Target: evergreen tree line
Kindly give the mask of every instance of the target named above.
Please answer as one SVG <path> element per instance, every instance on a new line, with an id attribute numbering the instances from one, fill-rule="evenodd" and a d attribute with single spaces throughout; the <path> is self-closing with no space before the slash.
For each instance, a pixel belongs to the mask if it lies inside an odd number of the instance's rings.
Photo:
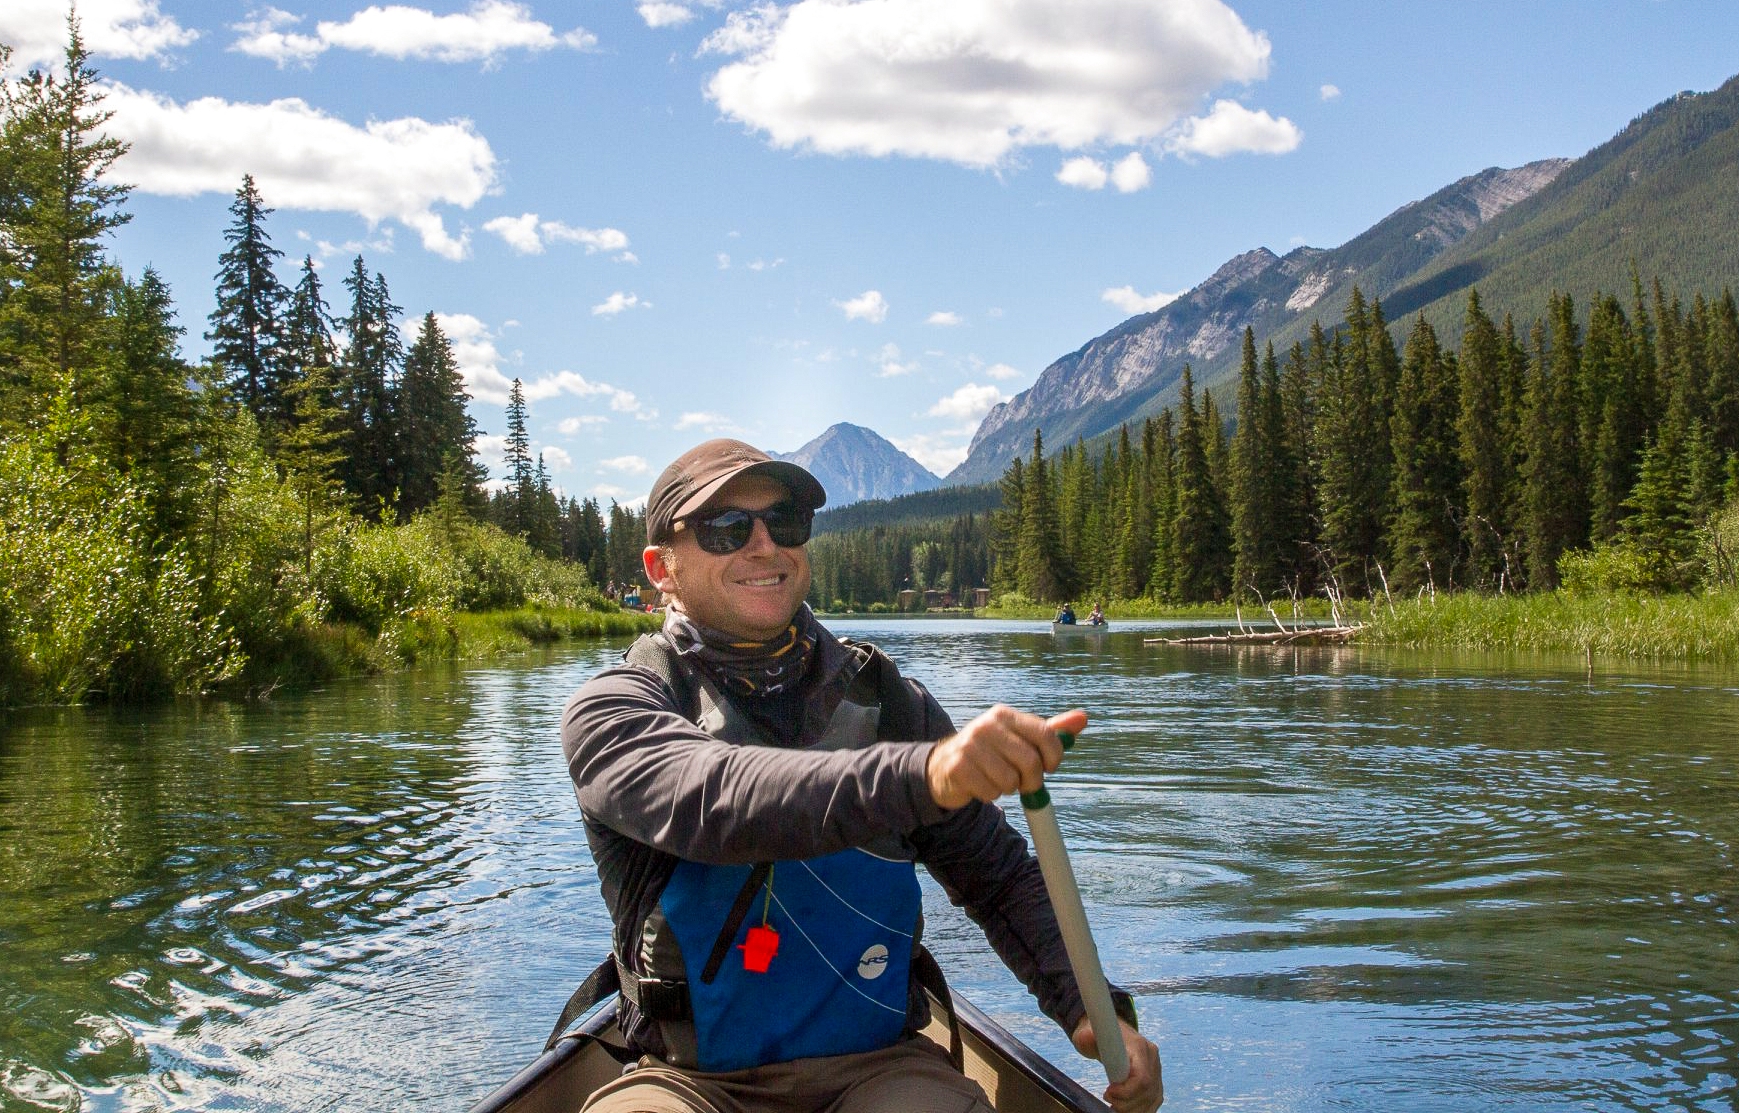
<path id="1" fill-rule="evenodd" d="M 1447 350 L 1421 315 L 1398 350 L 1378 303 L 1353 290 L 1343 323 L 1328 331 L 1317 325 L 1281 358 L 1245 330 L 1233 421 L 1222 421 L 1212 396 L 1197 391 L 1186 366 L 1178 405 L 1118 434 L 1097 456 L 1079 442 L 1047 459 L 1039 432 L 1030 458 L 1013 461 L 1001 479 L 1002 502 L 990 535 L 993 592 L 1046 601 L 1091 597 L 1189 603 L 1224 599 L 1456 590 L 1499 592 L 1557 588 L 1568 571 L 1606 586 L 1662 591 L 1694 589 L 1711 573 L 1698 551 L 1721 507 L 1739 495 L 1739 316 L 1732 293 L 1684 302 L 1634 278 L 1629 298 L 1596 293 L 1583 316 L 1567 294 L 1553 295 L 1546 315 L 1521 332 L 1509 315 L 1497 324 L 1470 290 L 1461 349 Z"/>
<path id="2" fill-rule="evenodd" d="M 816 534 L 809 543 L 812 572 L 810 603 L 818 609 L 846 611 L 893 603 L 902 590 L 935 591 L 958 596 L 989 581 L 989 520 L 986 514 L 968 512 L 947 520 Z"/>
<path id="3" fill-rule="evenodd" d="M 607 514 L 595 498 L 562 497 L 553 490 L 541 453 L 533 460 L 528 429 L 528 409 L 520 379 L 512 381 L 506 413 L 505 482 L 489 499 L 489 518 L 503 530 L 525 539 L 535 553 L 581 565 L 596 585 L 637 585 L 645 579 L 641 555 L 646 534 L 644 508 L 624 508 L 611 499 Z"/>
<path id="4" fill-rule="evenodd" d="M 252 688 L 366 666 L 379 656 L 412 651 L 413 640 L 454 636 L 448 616 L 458 610 L 513 607 L 533 599 L 580 607 L 603 603 L 579 567 L 541 558 L 528 543 L 480 520 L 489 512 L 456 360 L 432 313 L 406 347 L 385 280 L 357 259 L 344 282 L 349 312 L 334 319 L 310 258 L 291 287 L 280 282 L 261 197 L 248 177 L 236 194 L 218 263 L 209 361 L 191 364 L 178 354 L 182 335 L 169 289 L 154 270 L 129 278 L 104 250 L 106 237 L 127 221 L 127 188 L 108 177 L 126 147 L 103 131 L 109 118 L 74 19 L 62 68 L 0 82 L 0 703 L 203 690 L 230 680 Z M 496 517 L 524 516 L 518 489 L 494 500 Z M 591 522 L 570 506 L 572 524 L 554 529 L 557 549 Z"/>

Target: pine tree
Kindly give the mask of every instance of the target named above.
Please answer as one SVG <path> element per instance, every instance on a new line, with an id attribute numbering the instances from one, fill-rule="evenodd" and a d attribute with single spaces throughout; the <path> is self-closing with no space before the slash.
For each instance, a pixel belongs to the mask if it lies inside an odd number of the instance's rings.
<path id="1" fill-rule="evenodd" d="M 395 433 L 399 442 L 396 451 L 400 517 L 403 521 L 432 505 L 438 495 L 440 475 L 454 457 L 461 469 L 474 467 L 475 423 L 468 414 L 463 380 L 450 345 L 432 312 L 426 313 L 417 337 L 406 354 L 397 396 Z"/>
<path id="2" fill-rule="evenodd" d="M 110 297 L 123 281 L 103 255 L 103 238 L 131 218 L 122 208 L 131 187 L 105 179 L 128 146 L 101 131 L 113 114 L 100 106 L 103 96 L 75 15 L 69 17 L 63 77 L 35 71 L 5 84 L 0 112 L 0 342 L 0 423 L 8 427 L 41 410 L 42 399 L 58 393 L 73 407 L 86 403 L 94 386 L 87 377 L 105 343 L 102 333 Z M 63 457 L 68 445 L 56 446 Z"/>
<path id="3" fill-rule="evenodd" d="M 345 414 L 345 484 L 364 513 L 375 518 L 396 505 L 398 477 L 394 452 L 398 446 L 395 431 L 395 394 L 402 353 L 396 321 L 402 310 L 391 302 L 383 275 L 370 279 L 359 255 L 344 283 L 351 296 L 351 311 L 343 323 L 349 340 L 339 369 L 339 402 Z"/>
<path id="4" fill-rule="evenodd" d="M 1425 586 L 1453 588 L 1459 551 L 1460 471 L 1455 425 L 1457 414 L 1457 376 L 1442 352 L 1433 329 L 1421 313 L 1409 335 L 1401 365 L 1391 420 L 1393 471 L 1390 517 L 1385 545 L 1391 561 L 1389 580 L 1393 588 L 1409 592 Z"/>
<path id="5" fill-rule="evenodd" d="M 992 595 L 999 598 L 1004 594 L 1020 591 L 1022 582 L 1020 559 L 1021 524 L 1023 520 L 1026 485 L 1024 459 L 1016 454 L 999 480 L 1000 506 L 994 513 L 992 523 L 992 542 L 993 558 L 991 578 Z"/>
<path id="6" fill-rule="evenodd" d="M 265 205 L 251 175 L 245 175 L 229 210 L 233 220 L 223 235 L 228 246 L 221 256 L 216 277 L 216 306 L 209 318 L 211 326 L 205 338 L 213 342 L 213 359 L 224 381 L 256 418 L 262 429 L 274 434 L 288 423 L 290 406 L 285 396 L 285 333 L 283 321 L 288 295 L 272 269 L 283 253 L 272 245 L 263 221 L 274 211 Z"/>
<path id="7" fill-rule="evenodd" d="M 516 377 L 512 382 L 506 411 L 507 427 L 505 450 L 506 482 L 504 513 L 498 520 L 502 528 L 514 536 L 526 537 L 531 533 L 535 491 L 535 481 L 527 422 L 527 410 L 521 381 Z M 613 502 L 611 529 L 615 529 L 615 511 Z"/>
<path id="8" fill-rule="evenodd" d="M 137 283 L 126 283 L 112 293 L 108 325 L 111 343 L 93 393 L 94 427 L 103 467 L 124 476 L 143 493 L 152 511 L 155 541 L 168 543 L 190 529 L 195 515 L 195 490 L 186 480 L 200 443 L 200 405 L 188 384 L 193 372 L 176 352 L 183 331 L 176 323 L 170 292 L 155 270 L 147 268 Z"/>
<path id="9" fill-rule="evenodd" d="M 289 418 L 275 445 L 276 459 L 284 469 L 286 482 L 302 509 L 303 557 L 305 574 L 312 575 L 312 559 L 321 519 L 329 508 L 334 508 L 343 485 L 339 475 L 343 459 L 344 415 L 336 401 L 335 370 L 328 363 L 308 366 L 304 373 L 285 385 L 284 399 L 289 408 Z"/>
<path id="10" fill-rule="evenodd" d="M 1232 563 L 1230 521 L 1222 497 L 1212 479 L 1203 419 L 1194 404 L 1192 371 L 1186 364 L 1181 376 L 1177 466 L 1175 478 L 1176 506 L 1173 522 L 1173 596 L 1180 602 L 1199 602 L 1222 599 L 1229 589 Z"/>
<path id="11" fill-rule="evenodd" d="M 1512 484 L 1510 448 L 1506 441 L 1506 405 L 1503 356 L 1498 330 L 1482 307 L 1477 290 L 1470 290 L 1464 321 L 1463 339 L 1458 364 L 1457 442 L 1462 480 L 1461 500 L 1465 510 L 1461 528 L 1468 555 L 1465 582 L 1475 588 L 1501 590 L 1505 587 L 1504 547 L 1511 534 L 1508 499 Z"/>
<path id="12" fill-rule="evenodd" d="M 1580 438 L 1584 451 L 1591 519 L 1590 538 L 1597 543 L 1615 538 L 1625 513 L 1624 502 L 1635 480 L 1648 424 L 1635 346 L 1628 323 L 1615 297 L 1596 298 L 1578 366 L 1582 380 Z"/>
<path id="13" fill-rule="evenodd" d="M 1144 443 L 1151 446 L 1148 457 L 1153 497 L 1154 534 L 1152 567 L 1149 576 L 1149 594 L 1161 601 L 1176 601 L 1174 589 L 1177 572 L 1175 525 L 1177 510 L 1177 446 L 1172 409 L 1166 408 L 1152 423 L 1152 435 L 1144 435 Z"/>
<path id="14" fill-rule="evenodd" d="M 1246 327 L 1238 382 L 1236 431 L 1232 440 L 1229 487 L 1234 555 L 1233 592 L 1239 595 L 1253 593 L 1264 597 L 1276 591 L 1282 580 L 1277 496 L 1281 496 L 1278 439 L 1282 431 L 1277 423 L 1279 413 L 1272 408 L 1256 353 L 1254 332 Z"/>
<path id="15" fill-rule="evenodd" d="M 1570 298 L 1555 294 L 1551 303 L 1551 345 L 1547 346 L 1545 324 L 1535 323 L 1526 424 L 1528 442 L 1525 482 L 1528 581 L 1531 588 L 1548 589 L 1558 586 L 1557 561 L 1564 551 L 1582 547 L 1587 539 L 1588 514 L 1578 439 L 1577 390 L 1578 337 Z"/>
<path id="16" fill-rule="evenodd" d="M 1037 602 L 1055 602 L 1065 600 L 1072 590 L 1070 571 L 1063 566 L 1057 505 L 1058 493 L 1043 453 L 1042 431 L 1035 430 L 1033 453 L 1026 472 L 1020 540 L 1021 592 Z"/>
<path id="17" fill-rule="evenodd" d="M 284 341 L 283 359 L 287 381 L 296 379 L 314 367 L 334 368 L 338 361 L 338 349 L 333 337 L 334 323 L 324 297 L 318 273 L 311 257 L 305 255 L 297 284 L 289 294 L 283 329 Z"/>
<path id="18" fill-rule="evenodd" d="M 1285 544 L 1283 567 L 1286 580 L 1298 596 L 1314 595 L 1320 570 L 1316 555 L 1320 546 L 1316 477 L 1318 470 L 1316 446 L 1313 383 L 1320 381 L 1312 370 L 1317 357 L 1307 357 L 1303 343 L 1294 342 L 1276 387 L 1281 415 L 1282 440 L 1287 450 L 1288 497 L 1281 511 Z M 1319 326 L 1311 328 L 1312 351 L 1322 350 L 1321 362 L 1326 363 L 1326 344 Z"/>

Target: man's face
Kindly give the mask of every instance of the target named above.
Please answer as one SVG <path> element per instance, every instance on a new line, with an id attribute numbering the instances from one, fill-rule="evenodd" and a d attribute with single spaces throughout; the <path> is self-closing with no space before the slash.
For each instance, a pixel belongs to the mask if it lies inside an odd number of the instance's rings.
<path id="1" fill-rule="evenodd" d="M 731 554 L 717 555 L 701 550 L 687 524 L 677 530 L 674 541 L 666 548 L 654 546 L 644 550 L 647 575 L 661 590 L 676 597 L 685 613 L 696 622 L 750 640 L 769 640 L 783 631 L 808 593 L 812 576 L 805 547 L 781 548 L 772 542 L 764 522 L 756 520 L 748 544 Z M 705 513 L 727 509 L 762 510 L 791 499 L 786 486 L 766 476 L 752 475 L 735 478 L 708 502 Z"/>

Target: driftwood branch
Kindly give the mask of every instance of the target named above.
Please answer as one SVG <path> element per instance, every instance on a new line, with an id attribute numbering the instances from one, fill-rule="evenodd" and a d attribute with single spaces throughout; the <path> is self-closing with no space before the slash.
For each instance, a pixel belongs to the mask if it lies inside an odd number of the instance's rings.
<path id="1" fill-rule="evenodd" d="M 1353 640 L 1364 624 L 1353 624 L 1262 632 L 1250 631 L 1217 635 L 1208 635 L 1178 638 L 1143 638 L 1144 645 L 1204 645 L 1227 644 L 1303 645 L 1326 644 L 1343 644 Z"/>

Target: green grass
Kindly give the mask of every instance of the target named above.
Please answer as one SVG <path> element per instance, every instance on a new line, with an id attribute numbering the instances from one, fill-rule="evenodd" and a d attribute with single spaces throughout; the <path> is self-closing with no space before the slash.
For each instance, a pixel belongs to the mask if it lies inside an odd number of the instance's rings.
<path id="1" fill-rule="evenodd" d="M 1448 595 L 1372 606 L 1368 624 L 1358 637 L 1360 643 L 1408 647 L 1579 653 L 1593 656 L 1693 660 L 1739 660 L 1739 589 L 1693 595 L 1646 595 L 1625 593 L 1567 594 L 1562 592 L 1515 596 Z"/>

